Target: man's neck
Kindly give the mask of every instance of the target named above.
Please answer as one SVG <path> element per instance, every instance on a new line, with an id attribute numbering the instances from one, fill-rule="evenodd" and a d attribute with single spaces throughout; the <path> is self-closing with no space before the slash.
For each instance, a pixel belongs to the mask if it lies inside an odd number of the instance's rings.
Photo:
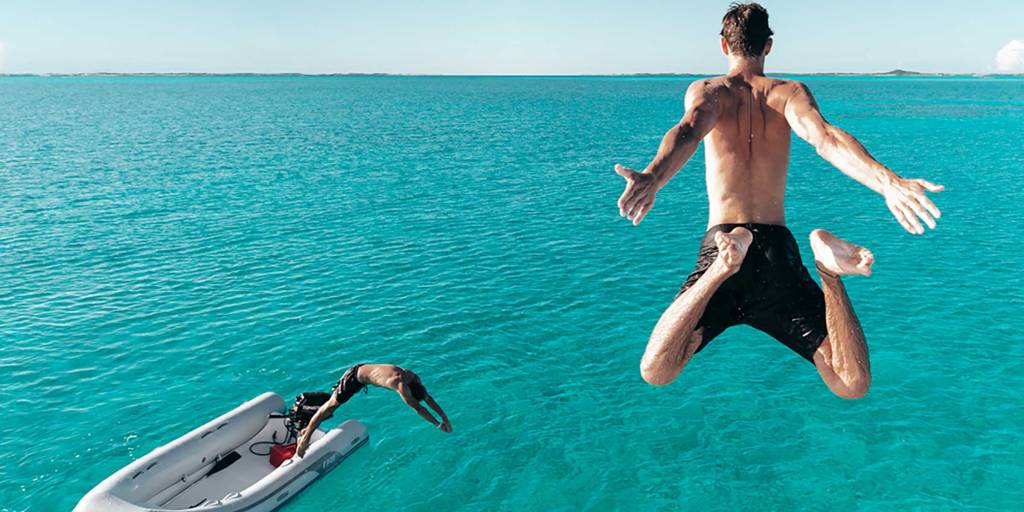
<path id="1" fill-rule="evenodd" d="M 730 67 L 727 76 L 738 76 L 747 79 L 759 76 L 764 76 L 764 57 L 750 57 L 729 55 L 729 61 Z"/>

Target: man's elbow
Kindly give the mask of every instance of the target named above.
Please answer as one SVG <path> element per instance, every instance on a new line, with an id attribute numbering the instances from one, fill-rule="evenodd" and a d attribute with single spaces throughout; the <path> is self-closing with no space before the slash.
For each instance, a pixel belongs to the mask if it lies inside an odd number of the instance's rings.
<path id="1" fill-rule="evenodd" d="M 674 129 L 676 130 L 675 137 L 675 142 L 677 146 L 681 146 L 694 143 L 696 139 L 696 128 L 693 123 L 685 120 L 678 123 Z"/>

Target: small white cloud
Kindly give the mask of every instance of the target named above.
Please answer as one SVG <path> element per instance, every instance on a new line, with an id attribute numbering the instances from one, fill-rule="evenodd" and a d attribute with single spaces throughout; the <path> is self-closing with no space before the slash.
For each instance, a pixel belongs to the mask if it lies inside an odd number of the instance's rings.
<path id="1" fill-rule="evenodd" d="M 998 70 L 1003 72 L 1024 71 L 1024 40 L 1011 40 L 998 51 L 996 55 L 996 61 Z"/>

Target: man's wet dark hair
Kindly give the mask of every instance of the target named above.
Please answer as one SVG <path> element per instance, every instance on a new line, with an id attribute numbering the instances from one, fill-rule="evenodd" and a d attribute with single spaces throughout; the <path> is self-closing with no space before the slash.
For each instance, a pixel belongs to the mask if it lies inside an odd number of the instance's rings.
<path id="1" fill-rule="evenodd" d="M 768 22 L 769 16 L 767 10 L 762 6 L 756 3 L 733 3 L 722 19 L 722 25 L 721 36 L 725 38 L 729 46 L 731 52 L 751 57 L 760 57 L 769 39 L 773 34 Z"/>
<path id="2" fill-rule="evenodd" d="M 427 392 L 425 388 L 422 384 L 418 382 L 414 382 L 409 385 L 410 390 L 413 396 L 417 401 L 421 401 L 425 399 L 427 395 Z"/>

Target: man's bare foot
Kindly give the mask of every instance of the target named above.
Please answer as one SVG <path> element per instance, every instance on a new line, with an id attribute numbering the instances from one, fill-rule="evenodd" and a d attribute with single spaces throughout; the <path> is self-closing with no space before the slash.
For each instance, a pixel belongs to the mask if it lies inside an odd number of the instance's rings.
<path id="1" fill-rule="evenodd" d="M 819 269 L 836 276 L 855 274 L 870 276 L 874 257 L 868 249 L 841 239 L 829 232 L 821 229 L 816 229 L 810 233 L 810 240 L 815 259 Z"/>
<path id="2" fill-rule="evenodd" d="M 729 233 L 721 232 L 715 233 L 715 240 L 718 250 L 718 254 L 714 263 L 719 264 L 726 273 L 730 275 L 734 274 L 739 270 L 754 236 L 748 229 L 741 227 L 736 227 Z"/>

